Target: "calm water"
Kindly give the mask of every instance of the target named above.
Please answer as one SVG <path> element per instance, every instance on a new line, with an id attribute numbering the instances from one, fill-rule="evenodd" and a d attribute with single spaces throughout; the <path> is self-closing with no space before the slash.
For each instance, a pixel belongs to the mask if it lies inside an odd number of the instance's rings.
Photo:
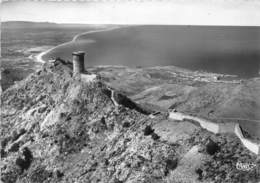
<path id="1" fill-rule="evenodd" d="M 71 52 L 82 50 L 87 53 L 86 60 L 86 65 L 124 65 L 133 67 L 138 66 L 152 66 L 163 65 L 161 66 L 173 65 L 195 70 L 201 70 L 219 73 L 230 74 L 234 74 L 244 78 L 259 76 L 260 64 L 260 27 L 228 27 L 184 26 L 131 26 L 110 31 L 81 35 L 74 41 L 60 46 L 50 52 L 43 57 L 44 60 L 59 57 L 67 60 L 71 60 Z"/>

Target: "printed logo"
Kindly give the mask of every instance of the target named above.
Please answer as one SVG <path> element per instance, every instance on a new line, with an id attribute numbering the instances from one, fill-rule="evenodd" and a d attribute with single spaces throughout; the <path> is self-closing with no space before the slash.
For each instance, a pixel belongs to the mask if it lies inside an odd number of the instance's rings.
<path id="1" fill-rule="evenodd" d="M 236 163 L 236 167 L 238 170 L 245 171 L 250 171 L 254 170 L 257 166 L 256 164 L 252 163 L 243 163 L 239 161 Z"/>

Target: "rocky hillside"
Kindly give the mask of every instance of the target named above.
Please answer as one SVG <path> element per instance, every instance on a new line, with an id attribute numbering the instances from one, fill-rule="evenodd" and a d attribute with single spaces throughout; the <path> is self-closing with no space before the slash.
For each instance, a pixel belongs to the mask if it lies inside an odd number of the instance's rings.
<path id="1" fill-rule="evenodd" d="M 111 90 L 107 79 L 102 77 L 94 83 L 86 83 L 78 77 L 72 77 L 71 64 L 56 60 L 55 64 L 45 64 L 42 69 L 2 93 L 1 127 L 1 179 L 3 183 L 23 182 L 37 183 L 48 182 L 90 182 L 117 183 L 126 182 L 130 183 L 145 182 L 164 183 L 177 182 L 232 182 L 236 183 L 243 182 L 260 182 L 260 175 L 257 169 L 260 165 L 259 158 L 242 146 L 239 140 L 231 134 L 215 135 L 202 129 L 198 125 L 188 121 L 179 122 L 169 120 L 166 113 L 162 112 L 154 118 L 149 117 L 149 111 L 156 110 L 153 108 L 145 109 L 131 100 L 121 93 L 116 91 L 115 99 L 120 105 L 116 107 L 111 98 Z M 237 162 L 252 163 L 257 167 L 248 172 L 237 170 L 236 166 Z"/>
<path id="2" fill-rule="evenodd" d="M 167 111 L 169 109 L 176 109 L 187 114 L 190 114 L 209 119 L 215 122 L 238 122 L 247 131 L 252 135 L 260 139 L 260 77 L 248 79 L 240 80 L 237 78 L 229 76 L 188 70 L 172 66 L 162 67 L 161 66 L 146 68 L 134 68 L 114 66 L 104 67 L 100 66 L 89 69 L 97 72 L 106 79 L 107 83 L 123 92 L 133 100 L 144 105 L 156 107 L 157 110 Z"/>

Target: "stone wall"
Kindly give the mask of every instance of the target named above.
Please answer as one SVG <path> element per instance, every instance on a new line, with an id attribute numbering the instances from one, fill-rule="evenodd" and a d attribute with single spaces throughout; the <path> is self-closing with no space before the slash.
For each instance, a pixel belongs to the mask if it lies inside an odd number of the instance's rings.
<path id="1" fill-rule="evenodd" d="M 198 122 L 202 128 L 203 128 L 215 134 L 220 133 L 234 133 L 241 141 L 244 146 L 252 152 L 256 154 L 259 154 L 260 150 L 260 145 L 251 141 L 251 140 L 245 138 L 242 132 L 240 125 L 237 123 L 216 123 L 209 121 L 208 120 L 192 116 L 186 115 L 182 113 L 178 112 L 170 112 L 169 114 L 169 118 L 171 119 L 178 120 L 182 121 L 186 119 Z"/>

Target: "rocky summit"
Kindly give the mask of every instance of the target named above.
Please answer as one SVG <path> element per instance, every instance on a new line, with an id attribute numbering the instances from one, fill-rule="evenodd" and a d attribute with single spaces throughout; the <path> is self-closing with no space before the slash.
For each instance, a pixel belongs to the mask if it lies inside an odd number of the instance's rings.
<path id="1" fill-rule="evenodd" d="M 163 182 L 167 183 L 174 182 L 184 183 L 189 182 L 228 182 L 232 183 L 247 182 L 260 182 L 260 174 L 258 168 L 260 164 L 259 158 L 244 147 L 236 136 L 232 134 L 214 134 L 203 129 L 197 124 L 191 121 L 177 121 L 168 119 L 167 112 L 160 112 L 152 118 L 150 114 L 154 109 L 139 105 L 120 92 L 110 86 L 101 76 L 94 82 L 86 82 L 80 77 L 72 75 L 72 65 L 57 59 L 54 63 L 45 63 L 41 69 L 2 93 L 1 128 L 1 181 L 5 183 L 22 182 L 20 183 L 65 182 L 82 183 L 91 182 L 114 183 L 134 183 L 145 182 L 158 183 Z M 237 164 L 250 163 L 255 166 L 249 171 L 243 171 L 237 168 Z M 112 99 L 111 89 L 115 93 Z"/>

